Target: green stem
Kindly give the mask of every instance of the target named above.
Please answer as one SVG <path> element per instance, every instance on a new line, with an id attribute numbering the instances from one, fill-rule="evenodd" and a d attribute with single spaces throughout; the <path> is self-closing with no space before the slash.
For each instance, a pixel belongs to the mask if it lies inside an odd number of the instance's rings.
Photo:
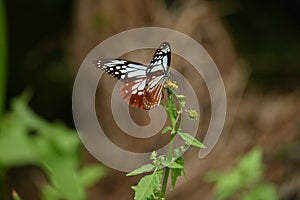
<path id="1" fill-rule="evenodd" d="M 166 106 L 168 114 L 171 124 L 172 129 L 175 129 L 176 126 L 177 112 L 174 100 L 174 94 L 172 90 L 168 88 L 167 87 L 168 98 L 167 102 L 167 106 Z"/>
<path id="2" fill-rule="evenodd" d="M 4 108 L 6 89 L 6 60 L 7 56 L 6 47 L 6 24 L 5 13 L 4 4 L 2 0 L 0 0 L 0 43 L 0 117 L 2 116 L 4 112 Z"/>
<path id="3" fill-rule="evenodd" d="M 168 97 L 166 109 L 167 110 L 171 125 L 172 129 L 171 135 L 170 136 L 170 140 L 167 157 L 168 161 L 171 161 L 172 159 L 173 153 L 173 149 L 174 139 L 176 131 L 177 116 L 177 112 L 174 101 L 174 94 L 172 90 L 168 88 L 167 87 Z M 170 171 L 170 169 L 169 167 L 165 167 L 165 171 L 162 186 L 161 193 L 162 197 L 166 197 L 165 196 L 167 185 L 168 179 Z"/>
<path id="4" fill-rule="evenodd" d="M 162 197 L 166 197 L 165 196 L 167 185 L 169 174 L 170 168 L 168 167 L 166 167 L 165 170 L 163 182 L 161 192 Z"/>
<path id="5" fill-rule="evenodd" d="M 170 141 L 168 150 L 168 154 L 167 157 L 168 161 L 171 161 L 172 159 L 173 151 L 173 147 L 175 134 L 172 134 L 170 137 Z"/>

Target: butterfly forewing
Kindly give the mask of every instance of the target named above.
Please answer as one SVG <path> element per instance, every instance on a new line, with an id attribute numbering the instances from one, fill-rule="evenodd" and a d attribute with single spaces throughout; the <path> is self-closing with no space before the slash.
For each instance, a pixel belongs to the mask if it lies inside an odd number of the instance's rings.
<path id="1" fill-rule="evenodd" d="M 123 82 L 120 88 L 120 94 L 125 101 L 131 106 L 142 109 L 146 109 L 146 110 L 154 108 L 159 105 L 162 95 L 162 89 L 165 82 L 169 75 L 169 69 L 171 56 L 170 47 L 169 43 L 163 42 L 159 47 L 154 54 L 149 66 L 134 62 L 122 59 L 101 59 L 96 61 L 95 65 L 99 68 L 106 71 L 107 73 Z"/>
<path id="2" fill-rule="evenodd" d="M 167 42 L 165 42 L 160 45 L 160 46 L 156 51 L 153 56 L 153 57 L 150 63 L 150 67 L 149 71 L 151 68 L 151 66 L 160 66 L 163 71 L 167 72 L 169 69 L 171 58 L 171 53 L 170 44 Z"/>
<path id="3" fill-rule="evenodd" d="M 139 63 L 126 60 L 122 59 L 98 59 L 94 64 L 99 68 L 106 71 L 107 73 L 116 78 L 122 81 L 126 81 L 128 82 L 139 78 L 143 78 L 146 77 L 146 72 L 147 66 L 144 65 Z"/>

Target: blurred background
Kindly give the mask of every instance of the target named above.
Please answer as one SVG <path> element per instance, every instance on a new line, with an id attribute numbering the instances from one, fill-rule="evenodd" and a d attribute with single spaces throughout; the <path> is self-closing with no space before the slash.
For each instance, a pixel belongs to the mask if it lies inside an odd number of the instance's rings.
<path id="1" fill-rule="evenodd" d="M 12 199 L 12 189 L 16 191 L 22 199 L 133 199 L 133 192 L 130 186 L 135 185 L 141 177 L 125 177 L 125 173 L 102 167 L 84 148 L 78 138 L 73 124 L 71 95 L 73 83 L 78 69 L 85 56 L 97 45 L 110 36 L 129 29 L 146 26 L 154 26 L 170 28 L 184 33 L 198 41 L 209 53 L 219 68 L 225 84 L 228 101 L 228 111 L 225 128 L 216 146 L 208 156 L 202 160 L 196 159 L 199 151 L 192 148 L 184 155 L 187 177 L 180 178 L 175 190 L 168 193 L 167 199 L 243 199 L 245 195 L 250 199 L 274 199 L 295 200 L 300 198 L 300 72 L 300 1 L 280 0 L 275 1 L 221 0 L 204 1 L 196 0 L 109 0 L 29 0 L 25 1 L 15 0 L 1 1 L 0 6 L 0 176 L 1 199 Z M 205 133 L 210 115 L 210 101 L 205 91 L 201 94 L 197 94 L 202 103 L 201 132 Z M 188 78 L 194 73 L 186 70 L 173 60 L 172 64 Z M 242 166 L 249 166 L 240 176 L 250 176 L 247 182 L 233 175 L 241 171 Z M 98 105 L 98 114 L 106 113 L 107 104 Z M 124 137 L 112 137 L 114 141 L 130 146 L 133 143 L 124 144 Z M 111 127 L 112 132 L 117 131 L 117 127 Z M 198 134 L 199 139 L 203 139 L 203 135 Z M 263 192 L 267 197 L 260 197 Z"/>

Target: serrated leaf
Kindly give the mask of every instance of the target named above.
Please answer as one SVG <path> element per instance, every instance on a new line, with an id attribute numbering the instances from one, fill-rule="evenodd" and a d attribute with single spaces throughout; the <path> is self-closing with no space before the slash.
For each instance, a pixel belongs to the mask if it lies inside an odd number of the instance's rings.
<path id="1" fill-rule="evenodd" d="M 162 134 L 164 134 L 168 132 L 170 130 L 171 130 L 173 129 L 169 126 L 165 127 L 162 131 Z"/>
<path id="2" fill-rule="evenodd" d="M 178 132 L 178 133 L 185 142 L 186 143 L 189 145 L 190 145 L 200 148 L 206 148 L 206 146 L 199 141 L 197 139 L 190 135 L 190 134 L 179 131 Z"/>
<path id="3" fill-rule="evenodd" d="M 126 176 L 132 176 L 148 172 L 152 171 L 155 167 L 155 165 L 151 164 L 147 164 L 142 166 L 141 167 L 126 174 Z"/>
<path id="4" fill-rule="evenodd" d="M 156 171 L 149 175 L 145 176 L 139 181 L 138 185 L 132 187 L 132 188 L 135 192 L 134 200 L 144 200 L 154 195 L 155 190 L 159 187 L 161 179 L 162 179 L 162 171 L 160 170 L 158 171 Z"/>
<path id="5" fill-rule="evenodd" d="M 181 168 L 172 168 L 171 171 L 171 189 L 173 190 L 174 188 L 178 177 L 181 176 L 181 173 L 184 172 L 184 159 L 181 157 L 180 157 L 174 162 L 177 164 L 183 167 Z"/>

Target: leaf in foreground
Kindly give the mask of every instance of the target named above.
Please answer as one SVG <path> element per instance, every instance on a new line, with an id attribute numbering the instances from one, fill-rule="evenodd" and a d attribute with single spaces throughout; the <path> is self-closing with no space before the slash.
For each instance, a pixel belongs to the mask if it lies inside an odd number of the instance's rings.
<path id="1" fill-rule="evenodd" d="M 152 171 L 155 167 L 154 165 L 150 164 L 146 164 L 139 168 L 126 174 L 126 176 L 132 176 L 148 172 Z"/>
<path id="2" fill-rule="evenodd" d="M 169 126 L 165 127 L 162 131 L 162 134 L 164 134 L 168 132 L 170 130 L 171 130 L 173 129 Z"/>
<path id="3" fill-rule="evenodd" d="M 179 157 L 175 162 L 179 165 L 183 167 L 181 168 L 175 168 L 171 169 L 171 183 L 172 181 L 171 186 L 172 190 L 174 189 L 177 179 L 181 174 L 183 170 L 184 173 L 184 159 L 181 157 Z"/>
<path id="4" fill-rule="evenodd" d="M 206 146 L 192 136 L 190 134 L 179 131 L 178 132 L 178 133 L 181 137 L 188 145 L 192 145 L 199 148 L 206 148 Z"/>
<path id="5" fill-rule="evenodd" d="M 138 185 L 132 187 L 132 188 L 135 192 L 134 200 L 144 200 L 151 197 L 151 196 L 155 196 L 154 195 L 155 190 L 159 187 L 160 183 L 160 181 L 162 178 L 162 170 L 158 170 L 160 171 L 156 171 L 149 175 L 145 176 L 139 181 Z"/>

